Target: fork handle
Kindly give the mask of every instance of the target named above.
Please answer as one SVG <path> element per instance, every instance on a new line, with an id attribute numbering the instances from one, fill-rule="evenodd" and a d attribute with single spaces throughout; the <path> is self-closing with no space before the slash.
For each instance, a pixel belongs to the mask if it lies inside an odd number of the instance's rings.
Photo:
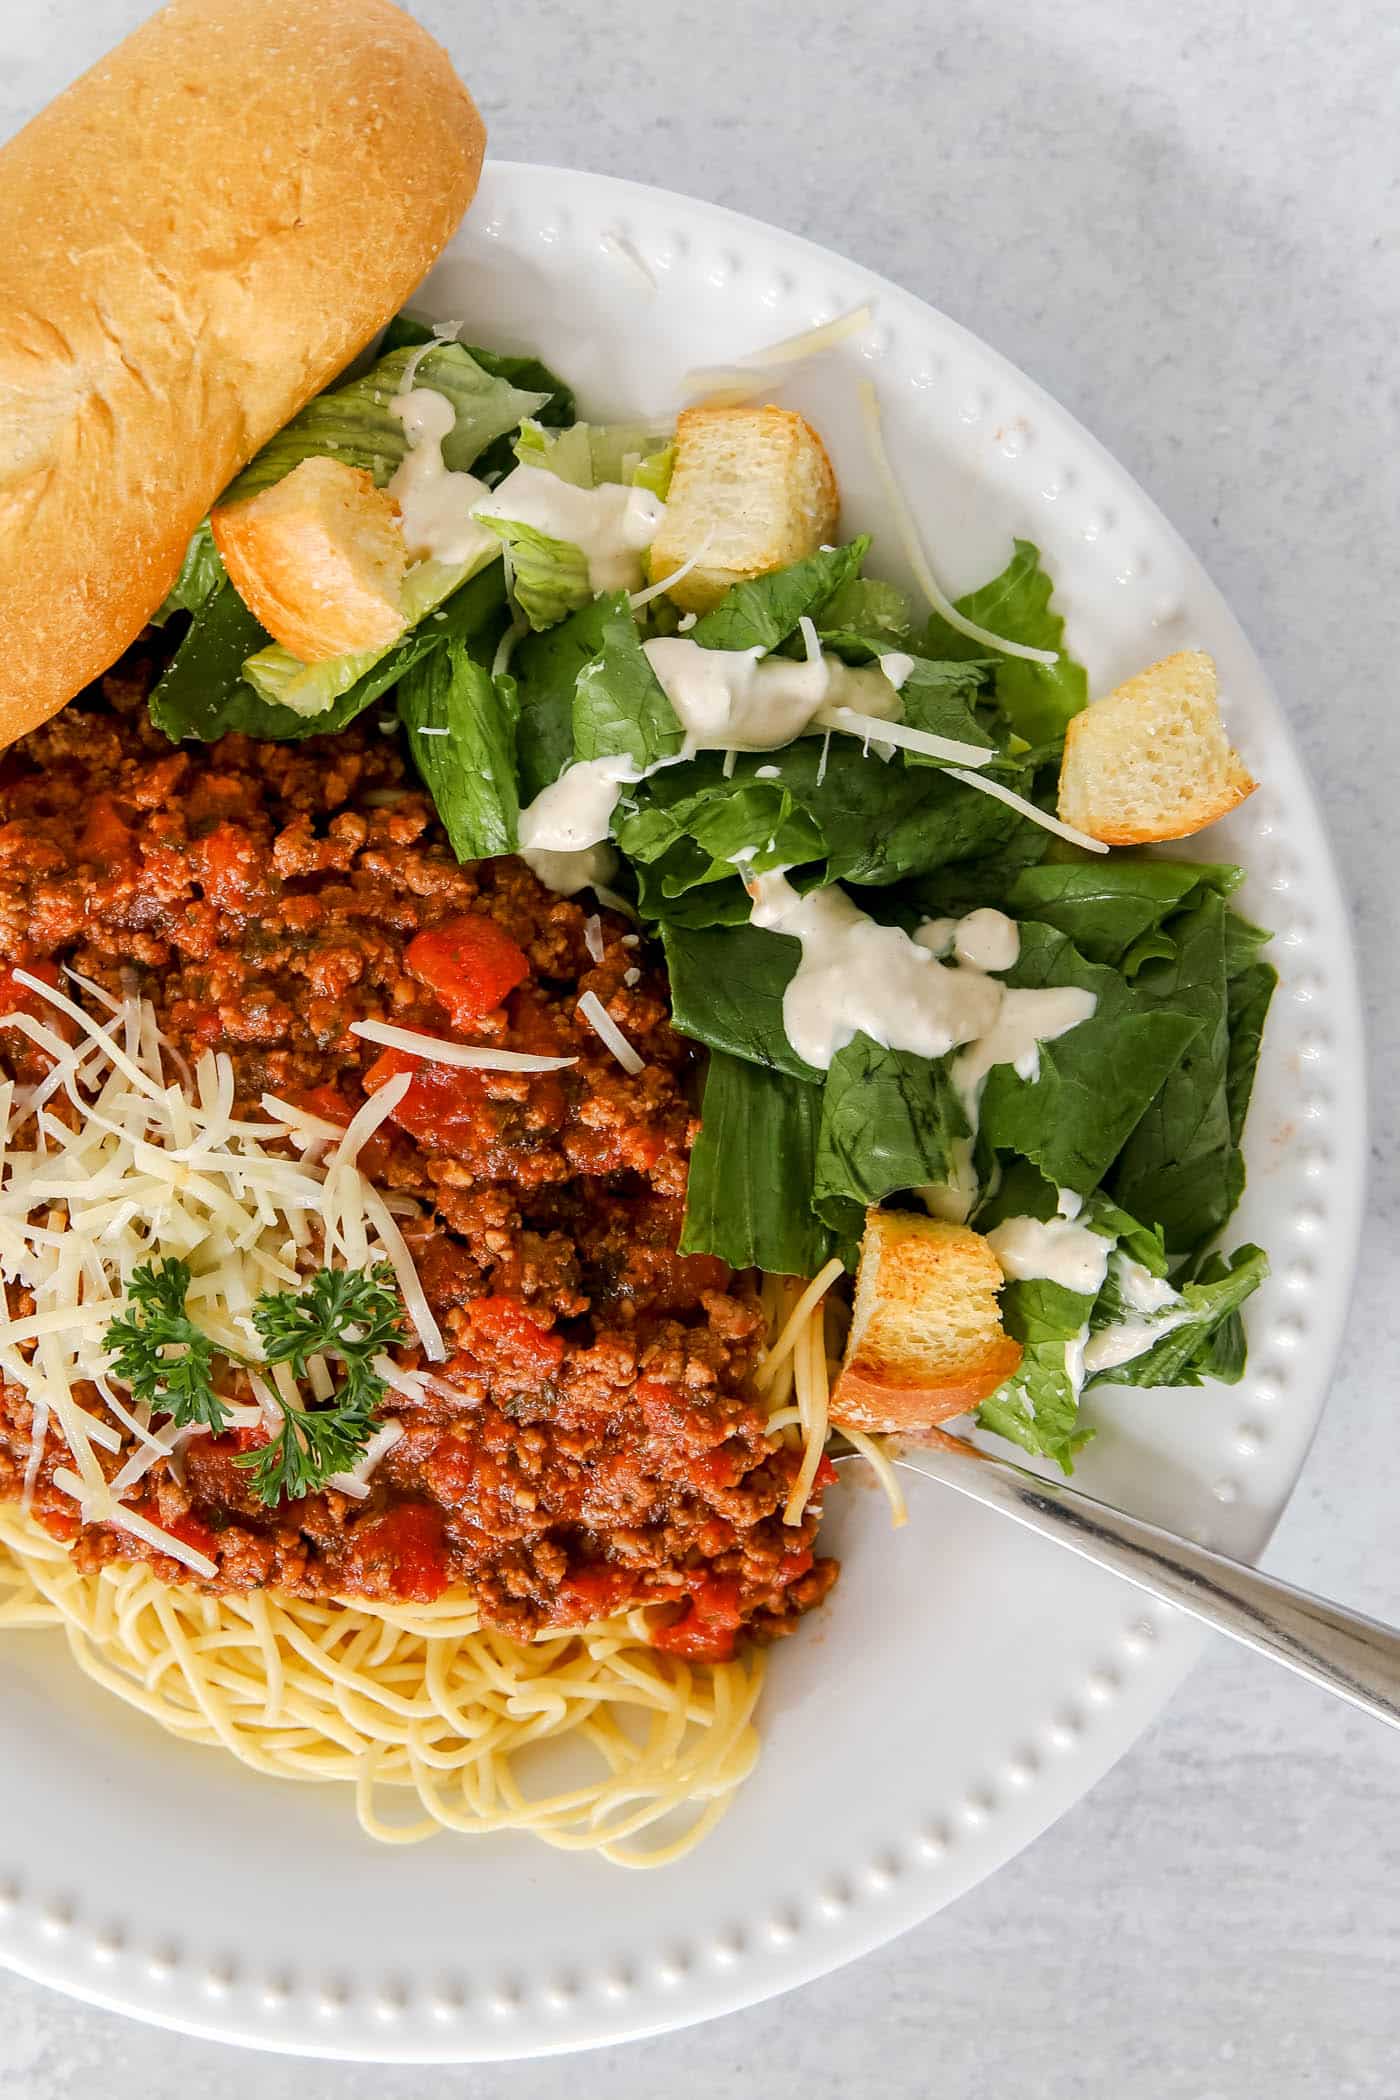
<path id="1" fill-rule="evenodd" d="M 937 1449 L 903 1451 L 899 1463 L 935 1479 L 1119 1575 L 1131 1583 L 1394 1726 L 1400 1726 L 1400 1630 L 1338 1606 L 1058 1482 L 1046 1481 L 1010 1461 L 982 1454 L 947 1437 Z"/>

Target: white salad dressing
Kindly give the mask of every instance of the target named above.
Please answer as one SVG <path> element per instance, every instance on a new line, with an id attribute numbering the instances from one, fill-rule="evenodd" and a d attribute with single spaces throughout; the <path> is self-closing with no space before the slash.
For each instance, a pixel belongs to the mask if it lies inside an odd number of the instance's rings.
<path id="1" fill-rule="evenodd" d="M 961 918 L 939 918 L 925 922 L 914 935 L 916 941 L 939 957 L 952 953 L 958 961 L 976 969 L 993 972 L 1005 971 L 1014 965 L 1019 955 L 1019 936 L 1015 921 L 995 908 L 982 907 Z"/>
<path id="2" fill-rule="evenodd" d="M 1061 1217 L 1045 1221 L 1028 1216 L 1016 1216 L 1003 1221 L 985 1236 L 1009 1281 L 1046 1280 L 1079 1294 L 1097 1296 L 1105 1280 L 1112 1243 L 1109 1238 Z"/>
<path id="3" fill-rule="evenodd" d="M 799 897 L 779 870 L 751 880 L 751 924 L 799 939 L 803 957 L 783 997 L 783 1026 L 793 1049 L 814 1067 L 827 1070 L 836 1054 L 861 1031 L 883 1045 L 934 1059 L 992 1029 L 1006 993 L 983 973 L 946 967 L 899 928 L 882 926 L 863 913 L 839 887 L 829 886 Z"/>
<path id="4" fill-rule="evenodd" d="M 1124 1319 L 1093 1334 L 1085 1350 L 1086 1374 L 1091 1377 L 1135 1359 L 1189 1317 L 1189 1308 L 1168 1280 L 1155 1276 L 1145 1266 L 1120 1253 L 1113 1258 L 1114 1276 L 1124 1302 L 1135 1317 Z"/>
<path id="5" fill-rule="evenodd" d="M 819 652 L 803 660 L 765 654 L 758 648 L 735 651 L 708 648 L 678 635 L 644 642 L 643 649 L 694 749 L 772 750 L 803 734 L 826 707 L 845 706 L 870 718 L 898 720 L 900 711 L 897 684 L 877 666 L 854 668 Z"/>
<path id="6" fill-rule="evenodd" d="M 475 516 L 528 526 L 548 537 L 578 546 L 587 561 L 592 591 L 635 590 L 643 580 L 641 556 L 657 534 L 666 509 L 661 500 L 649 490 L 619 483 L 603 483 L 588 489 L 577 487 L 544 468 L 520 464 L 489 493 L 482 490 L 475 506 Z"/>
<path id="7" fill-rule="evenodd" d="M 566 897 L 591 884 L 608 883 L 616 871 L 616 856 L 607 842 L 612 815 L 623 785 L 639 777 L 630 758 L 613 756 L 573 763 L 519 813 L 519 854 L 546 886 Z"/>
<path id="8" fill-rule="evenodd" d="M 472 474 L 447 468 L 441 447 L 454 428 L 455 412 L 451 400 L 433 388 L 412 386 L 391 399 L 389 408 L 403 426 L 409 449 L 387 486 L 389 494 L 398 502 L 406 548 L 412 561 L 431 559 L 450 565 L 466 564 L 498 550 L 496 537 L 472 518 L 473 507 L 488 493 L 485 484 Z"/>
<path id="9" fill-rule="evenodd" d="M 1024 990 L 1005 987 L 973 963 L 943 964 L 929 948 L 896 927 L 883 927 L 863 913 L 838 886 L 797 895 L 780 869 L 750 880 L 751 924 L 799 939 L 802 959 L 783 996 L 783 1026 L 793 1048 L 811 1065 L 824 1070 L 859 1031 L 884 1045 L 934 1059 L 965 1045 L 950 1071 L 974 1132 L 981 1089 L 993 1064 L 1010 1061 L 1023 1076 L 1036 1076 L 1039 1042 L 1066 1032 L 1094 1012 L 1095 995 L 1075 990 Z M 960 1147 L 953 1196 L 965 1218 L 976 1188 L 971 1173 L 972 1142 L 966 1139 Z M 930 1209 L 948 1191 L 929 1192 Z"/>

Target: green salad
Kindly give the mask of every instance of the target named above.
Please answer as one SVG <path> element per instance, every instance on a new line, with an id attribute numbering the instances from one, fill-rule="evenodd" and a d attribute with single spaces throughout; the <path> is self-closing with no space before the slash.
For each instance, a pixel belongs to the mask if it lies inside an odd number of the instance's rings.
<path id="1" fill-rule="evenodd" d="M 410 537 L 401 634 L 387 646 L 302 662 L 259 624 L 203 526 L 160 617 L 185 628 L 149 706 L 170 739 L 322 737 L 370 710 L 398 725 L 461 861 L 521 851 L 552 889 L 630 912 L 665 950 L 676 1028 L 707 1050 L 682 1248 L 779 1275 L 811 1277 L 835 1256 L 854 1272 L 871 1207 L 917 1208 L 987 1236 L 1003 1265 L 1002 1321 L 1024 1352 L 1015 1374 L 979 1404 L 979 1424 L 1066 1468 L 1087 1437 L 1080 1396 L 1092 1382 L 1167 1386 L 1240 1378 L 1246 1357 L 1241 1307 L 1267 1272 L 1262 1250 L 1221 1240 L 1245 1183 L 1241 1140 L 1274 977 L 1263 933 L 1233 906 L 1240 868 L 1104 849 L 1055 816 L 1063 741 L 1090 696 L 1036 546 L 1017 539 L 1002 572 L 952 606 L 925 613 L 878 573 L 880 551 L 865 537 L 823 545 L 717 591 L 698 613 L 646 557 L 677 470 L 672 430 L 582 423 L 569 388 L 536 358 L 467 349 L 401 317 L 369 369 L 314 400 L 254 459 L 223 500 L 234 505 L 277 485 L 307 459 L 332 456 L 382 489 L 409 489 L 415 388 L 447 402 L 431 494 L 474 498 L 455 535 Z M 722 530 L 698 546 L 692 568 L 723 552 Z"/>

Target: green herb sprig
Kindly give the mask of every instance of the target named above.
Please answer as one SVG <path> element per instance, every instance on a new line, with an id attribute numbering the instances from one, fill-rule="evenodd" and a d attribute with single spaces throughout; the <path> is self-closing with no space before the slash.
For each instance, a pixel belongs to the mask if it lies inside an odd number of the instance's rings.
<path id="1" fill-rule="evenodd" d="M 374 1359 L 402 1337 L 402 1309 L 390 1265 L 381 1262 L 368 1270 L 320 1269 L 301 1291 L 263 1292 L 254 1304 L 252 1318 L 269 1366 L 287 1363 L 298 1382 L 308 1379 L 311 1359 L 330 1356 L 344 1368 L 340 1384 L 326 1401 L 296 1407 L 277 1394 L 283 1425 L 267 1445 L 241 1455 L 234 1461 L 251 1472 L 254 1492 L 269 1507 L 308 1495 L 359 1460 L 369 1442 L 387 1386 L 373 1368 Z M 137 1400 L 180 1427 L 203 1426 L 218 1436 L 230 1427 L 230 1408 L 213 1384 L 217 1359 L 244 1370 L 257 1367 L 220 1347 L 187 1315 L 186 1302 L 192 1279 L 189 1264 L 175 1257 L 137 1266 L 127 1283 L 128 1309 L 105 1330 L 113 1374 Z"/>
<path id="2" fill-rule="evenodd" d="M 112 1320 L 105 1334 L 113 1375 L 129 1389 L 135 1402 L 169 1417 L 177 1427 L 201 1425 L 220 1435 L 229 1425 L 229 1407 L 213 1386 L 213 1368 L 217 1352 L 213 1341 L 187 1316 L 186 1301 L 192 1279 L 189 1265 L 178 1257 L 136 1266 L 127 1283 L 127 1298 L 132 1309 Z"/>

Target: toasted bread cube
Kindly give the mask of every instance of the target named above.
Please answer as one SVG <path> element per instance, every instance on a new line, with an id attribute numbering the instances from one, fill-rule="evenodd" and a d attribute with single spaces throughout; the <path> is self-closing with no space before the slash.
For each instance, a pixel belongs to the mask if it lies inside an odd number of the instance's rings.
<path id="1" fill-rule="evenodd" d="M 674 467 L 662 525 L 649 553 L 652 580 L 660 582 L 703 549 L 703 557 L 667 594 L 682 610 L 700 613 L 711 609 L 732 585 L 775 570 L 811 554 L 836 536 L 840 494 L 820 435 L 799 414 L 773 406 L 688 409 L 677 420 Z"/>
<path id="2" fill-rule="evenodd" d="M 1187 837 L 1224 816 L 1255 790 L 1256 783 L 1229 742 L 1218 711 L 1216 667 L 1203 652 L 1180 652 L 1147 668 L 1073 718 L 1067 729 L 1059 785 L 1058 806 L 1061 819 L 1109 845 L 1134 845 Z"/>
<path id="3" fill-rule="evenodd" d="M 1005 1278 L 988 1240 L 968 1227 L 919 1214 L 870 1210 L 867 1217 L 846 1356 L 832 1396 L 832 1419 L 856 1428 L 917 1438 L 987 1398 L 1020 1364 L 1023 1349 L 1002 1327 L 997 1294 Z"/>
<path id="4" fill-rule="evenodd" d="M 266 630 L 298 659 L 308 663 L 390 646 L 407 627 L 401 603 L 407 555 L 396 502 L 366 472 L 327 457 L 310 457 L 268 489 L 211 513 L 211 531 L 234 587 Z"/>

